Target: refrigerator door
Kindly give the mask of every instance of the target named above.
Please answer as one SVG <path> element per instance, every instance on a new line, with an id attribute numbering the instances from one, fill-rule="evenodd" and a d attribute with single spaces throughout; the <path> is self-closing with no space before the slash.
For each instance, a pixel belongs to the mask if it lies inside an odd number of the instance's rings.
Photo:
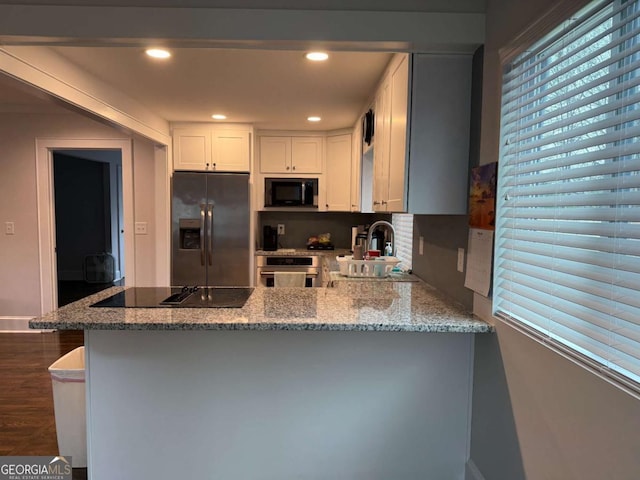
<path id="1" fill-rule="evenodd" d="M 206 175 L 202 173 L 176 172 L 173 176 L 172 209 L 172 277 L 171 282 L 173 286 L 194 285 L 205 286 L 207 281 L 206 250 L 206 234 L 207 184 Z"/>
<path id="2" fill-rule="evenodd" d="M 249 232 L 250 215 L 249 180 L 248 174 L 207 174 L 207 190 L 209 199 L 206 213 L 208 238 L 206 246 L 207 250 L 206 260 L 208 271 L 208 286 L 250 286 L 249 257 L 249 247 L 250 243 Z"/>

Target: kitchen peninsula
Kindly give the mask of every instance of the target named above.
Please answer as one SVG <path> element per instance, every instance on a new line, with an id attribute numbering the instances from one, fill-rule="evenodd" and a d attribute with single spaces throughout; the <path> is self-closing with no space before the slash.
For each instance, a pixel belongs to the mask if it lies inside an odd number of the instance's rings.
<path id="1" fill-rule="evenodd" d="M 243 308 L 206 309 L 166 308 L 92 308 L 88 305 L 121 291 L 122 287 L 113 288 L 31 321 L 33 328 L 85 329 L 89 471 L 91 480 L 155 478 L 276 479 L 375 479 L 462 478 L 468 450 L 473 359 L 473 334 L 492 332 L 492 327 L 449 302 L 423 282 L 337 282 L 335 288 L 282 289 L 256 288 Z"/>

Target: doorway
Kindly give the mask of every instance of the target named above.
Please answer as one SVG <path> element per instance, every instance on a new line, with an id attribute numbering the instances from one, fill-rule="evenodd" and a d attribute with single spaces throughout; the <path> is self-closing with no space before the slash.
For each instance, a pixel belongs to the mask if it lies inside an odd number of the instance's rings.
<path id="1" fill-rule="evenodd" d="M 53 170 L 56 268 L 59 307 L 109 287 L 123 283 L 124 257 L 122 181 L 122 156 L 120 150 L 52 150 Z"/>

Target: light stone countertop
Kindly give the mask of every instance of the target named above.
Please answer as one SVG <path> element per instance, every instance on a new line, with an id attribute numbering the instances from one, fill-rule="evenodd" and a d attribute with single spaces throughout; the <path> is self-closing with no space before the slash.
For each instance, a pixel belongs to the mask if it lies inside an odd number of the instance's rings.
<path id="1" fill-rule="evenodd" d="M 492 326 L 444 298 L 433 287 L 421 282 L 337 282 L 334 288 L 256 288 L 243 308 L 104 308 L 91 308 L 91 304 L 121 291 L 126 287 L 113 287 L 59 309 L 29 322 L 30 327 L 42 329 L 135 330 L 312 330 L 486 333 L 493 332 Z"/>

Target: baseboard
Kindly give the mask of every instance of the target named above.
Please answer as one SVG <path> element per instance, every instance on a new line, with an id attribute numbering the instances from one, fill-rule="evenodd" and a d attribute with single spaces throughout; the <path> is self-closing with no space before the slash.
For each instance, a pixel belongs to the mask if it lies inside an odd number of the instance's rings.
<path id="1" fill-rule="evenodd" d="M 485 478 L 475 464 L 471 458 L 466 462 L 465 473 L 465 480 L 485 480 Z"/>
<path id="2" fill-rule="evenodd" d="M 29 329 L 28 322 L 34 317 L 16 317 L 0 316 L 0 333 L 38 333 L 51 331 L 51 330 Z"/>

